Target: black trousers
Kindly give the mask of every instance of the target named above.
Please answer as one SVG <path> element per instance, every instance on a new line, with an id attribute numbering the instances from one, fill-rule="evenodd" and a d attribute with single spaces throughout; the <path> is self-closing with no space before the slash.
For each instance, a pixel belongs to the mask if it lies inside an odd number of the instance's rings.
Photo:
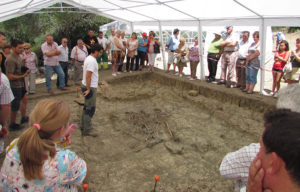
<path id="1" fill-rule="evenodd" d="M 138 51 L 138 54 L 136 58 L 136 66 L 135 70 L 139 70 L 139 66 L 144 66 L 145 60 L 146 52 Z"/>
<path id="2" fill-rule="evenodd" d="M 208 65 L 209 74 L 209 78 L 214 79 L 215 79 L 216 74 L 217 70 L 217 65 L 220 57 L 216 58 L 218 57 L 216 56 L 221 54 L 212 53 L 208 53 L 207 59 Z"/>
<path id="3" fill-rule="evenodd" d="M 122 57 L 121 55 L 121 60 L 120 64 L 118 68 L 118 71 L 121 72 L 123 71 L 123 65 L 125 57 L 125 56 Z"/>
<path id="4" fill-rule="evenodd" d="M 133 69 L 135 57 L 131 58 L 127 56 L 126 69 L 127 73 L 130 69 L 130 71 L 133 71 Z"/>
<path id="5" fill-rule="evenodd" d="M 68 79 L 68 67 L 69 63 L 67 62 L 65 62 L 59 61 L 59 65 L 60 64 L 63 71 L 65 75 L 65 85 L 67 85 Z M 57 82 L 56 83 L 57 87 L 59 87 L 59 78 L 57 78 Z"/>

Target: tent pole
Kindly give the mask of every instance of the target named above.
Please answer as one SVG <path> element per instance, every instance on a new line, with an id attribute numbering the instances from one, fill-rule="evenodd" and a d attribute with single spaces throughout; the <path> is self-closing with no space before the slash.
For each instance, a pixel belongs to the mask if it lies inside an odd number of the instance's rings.
<path id="1" fill-rule="evenodd" d="M 261 23 L 260 30 L 260 36 L 261 42 L 260 40 L 261 54 L 260 52 L 261 61 L 260 82 L 260 92 L 262 95 L 263 89 L 264 91 L 265 75 L 265 65 L 266 55 L 265 57 L 266 49 L 266 28 L 265 21 L 263 18 Z"/>
<path id="2" fill-rule="evenodd" d="M 163 65 L 163 69 L 166 70 L 166 66 L 165 51 L 165 46 L 163 38 L 162 29 L 161 23 L 159 20 L 159 33 L 160 39 L 162 50 Z"/>
<path id="3" fill-rule="evenodd" d="M 199 54 L 200 70 L 200 78 L 201 80 L 205 80 L 204 66 L 203 59 L 203 53 L 202 49 L 203 51 L 203 46 L 202 41 L 203 43 L 202 32 L 202 27 L 201 22 L 199 19 L 198 26 L 198 44 Z"/>
<path id="4" fill-rule="evenodd" d="M 130 22 L 130 29 L 131 33 L 130 36 L 134 31 L 134 27 L 133 22 Z"/>

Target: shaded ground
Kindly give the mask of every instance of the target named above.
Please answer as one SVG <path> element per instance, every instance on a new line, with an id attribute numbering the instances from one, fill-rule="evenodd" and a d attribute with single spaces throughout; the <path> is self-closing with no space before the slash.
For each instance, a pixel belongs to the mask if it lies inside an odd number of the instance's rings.
<path id="1" fill-rule="evenodd" d="M 220 178 L 218 169 L 220 161 L 226 153 L 237 149 L 252 142 L 258 142 L 259 137 L 262 130 L 262 113 L 257 110 L 252 110 L 220 100 L 211 99 L 208 95 L 200 95 L 193 97 L 188 95 L 188 89 L 180 88 L 182 80 L 176 80 L 176 86 L 165 86 L 166 82 L 146 73 L 123 74 L 112 81 L 109 71 L 99 73 L 103 84 L 98 90 L 97 108 L 93 121 L 93 127 L 99 132 L 100 136 L 96 138 L 88 137 L 81 137 L 80 131 L 76 129 L 72 137 L 71 149 L 87 161 L 91 171 L 89 191 L 120 192 L 128 191 L 133 192 L 150 192 L 154 185 L 154 176 L 158 175 L 161 179 L 156 190 L 162 192 L 209 191 L 233 191 L 233 182 Z M 70 122 L 80 124 L 79 120 L 83 108 L 73 101 L 76 97 L 76 88 L 72 87 L 69 93 L 59 91 L 52 97 L 61 99 L 68 103 L 72 111 Z M 31 110 L 37 101 L 48 96 L 43 85 L 39 86 L 40 93 L 30 97 L 28 109 Z M 210 85 L 214 89 L 224 91 L 218 94 L 226 97 L 230 94 L 235 94 L 240 97 L 246 96 L 235 89 L 228 89 L 215 85 Z M 6 143 L 21 133 L 14 132 L 9 135 Z M 273 98 L 267 98 L 266 104 L 271 106 L 275 103 Z M 251 95 L 259 100 L 266 99 L 258 95 Z M 193 84 L 203 84 L 197 81 Z M 172 76 L 168 78 L 176 78 Z"/>

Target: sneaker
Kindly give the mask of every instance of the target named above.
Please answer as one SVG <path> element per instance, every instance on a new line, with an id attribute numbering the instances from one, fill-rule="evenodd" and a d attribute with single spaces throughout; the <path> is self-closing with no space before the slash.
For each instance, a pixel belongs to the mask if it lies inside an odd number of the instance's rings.
<path id="1" fill-rule="evenodd" d="M 99 134 L 95 131 L 93 129 L 87 132 L 82 132 L 82 136 L 86 136 L 97 137 Z"/>
<path id="2" fill-rule="evenodd" d="M 21 120 L 20 124 L 27 123 L 29 121 L 29 117 L 27 116 L 25 116 L 21 118 Z"/>
<path id="3" fill-rule="evenodd" d="M 188 79 L 192 81 L 194 80 L 195 80 L 195 79 L 191 77 L 191 78 Z"/>
<path id="4" fill-rule="evenodd" d="M 217 83 L 217 85 L 221 85 L 226 83 L 221 81 Z"/>
<path id="5" fill-rule="evenodd" d="M 118 75 L 122 73 L 121 72 L 117 72 Z"/>
<path id="6" fill-rule="evenodd" d="M 211 83 L 212 81 L 212 79 L 211 78 L 207 78 L 206 81 L 207 83 Z"/>
<path id="7" fill-rule="evenodd" d="M 132 73 L 132 71 L 130 71 L 128 72 Z"/>
<path id="8" fill-rule="evenodd" d="M 126 73 L 128 71 L 126 70 L 122 71 Z"/>
<path id="9" fill-rule="evenodd" d="M 179 73 L 175 73 L 175 75 L 179 75 Z"/>
<path id="10" fill-rule="evenodd" d="M 117 73 L 113 73 L 112 76 L 116 77 L 117 75 Z"/>
<path id="11" fill-rule="evenodd" d="M 179 77 L 183 77 L 182 73 L 181 75 L 180 73 Z"/>
<path id="12" fill-rule="evenodd" d="M 16 131 L 21 129 L 23 128 L 19 125 L 21 124 L 11 123 L 9 126 L 9 130 L 12 131 Z"/>
<path id="13" fill-rule="evenodd" d="M 278 92 L 275 92 L 273 95 L 273 97 L 277 98 L 278 96 Z"/>

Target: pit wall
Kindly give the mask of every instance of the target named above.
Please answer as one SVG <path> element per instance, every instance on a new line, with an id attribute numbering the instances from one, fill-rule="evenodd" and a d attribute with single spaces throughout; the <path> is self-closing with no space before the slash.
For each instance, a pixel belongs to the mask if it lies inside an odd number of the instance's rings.
<path id="1" fill-rule="evenodd" d="M 107 84 L 115 84 L 119 82 L 144 81 L 148 81 L 150 80 L 165 86 L 171 87 L 182 91 L 186 93 L 191 90 L 197 91 L 199 95 L 209 98 L 217 100 L 221 102 L 227 103 L 248 109 L 257 112 L 265 112 L 276 108 L 276 99 L 269 97 L 263 96 L 257 93 L 248 95 L 243 92 L 239 89 L 231 88 L 227 88 L 223 85 L 218 85 L 211 83 L 207 83 L 204 81 L 190 81 L 186 78 L 182 78 L 159 71 L 160 72 L 144 72 L 122 76 L 112 79 L 107 80 Z M 184 97 L 188 99 L 192 97 Z M 189 100 L 194 100 L 193 98 Z M 182 94 L 183 97 L 185 94 Z"/>

